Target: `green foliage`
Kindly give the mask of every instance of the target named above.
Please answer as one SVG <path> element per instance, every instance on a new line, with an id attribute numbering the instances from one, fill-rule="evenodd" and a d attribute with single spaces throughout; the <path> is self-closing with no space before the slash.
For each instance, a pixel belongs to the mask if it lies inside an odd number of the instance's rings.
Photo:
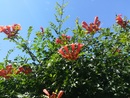
<path id="1" fill-rule="evenodd" d="M 28 32 L 27 39 L 25 39 L 20 36 L 16 38 L 11 38 L 13 39 L 6 38 L 6 40 L 11 40 L 9 41 L 17 44 L 17 48 L 28 55 L 27 57 L 17 56 L 14 60 L 10 61 L 8 59 L 9 54 L 14 51 L 12 50 L 8 51 L 7 55 L 4 62 L 0 63 L 0 69 L 2 69 L 4 65 L 11 63 L 16 69 L 20 66 L 30 66 L 32 70 L 32 73 L 26 74 L 22 73 L 18 74 L 13 74 L 8 80 L 0 76 L 0 98 L 45 98 L 43 91 L 44 87 L 50 91 L 48 92 L 53 92 L 53 91 L 57 93 L 58 91 L 63 90 L 64 92 L 63 98 L 126 98 L 130 97 L 130 38 L 130 24 L 125 28 L 123 28 L 116 23 L 112 28 L 102 28 L 94 34 L 94 33 L 90 34 L 86 34 L 85 31 L 79 22 L 79 19 L 76 19 L 76 24 L 75 28 L 70 32 L 73 32 L 73 35 L 66 45 L 74 43 L 81 43 L 84 45 L 79 55 L 79 58 L 75 60 L 68 60 L 61 56 L 58 51 L 63 45 L 56 44 L 55 40 L 63 34 L 65 34 L 71 29 L 67 28 L 62 30 L 63 23 L 68 19 L 68 16 L 63 18 L 64 13 L 64 9 L 68 3 L 64 3 L 64 0 L 62 4 L 56 3 L 56 12 L 55 16 L 56 20 L 56 23 L 50 22 L 50 27 L 44 29 L 44 32 L 37 31 L 35 36 L 31 43 L 28 43 L 31 35 L 33 31 L 33 27 L 31 26 L 29 27 Z M 56 35 L 53 34 L 55 31 Z"/>

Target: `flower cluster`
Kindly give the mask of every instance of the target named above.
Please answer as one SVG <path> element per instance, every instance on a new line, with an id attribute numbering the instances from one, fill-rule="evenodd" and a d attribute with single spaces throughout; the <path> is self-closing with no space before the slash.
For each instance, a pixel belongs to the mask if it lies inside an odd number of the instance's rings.
<path id="1" fill-rule="evenodd" d="M 100 22 L 98 18 L 99 17 L 95 17 L 94 22 L 89 24 L 89 26 L 84 20 L 82 23 L 82 27 L 86 29 L 86 33 L 94 33 L 99 30 L 100 30 L 99 25 L 100 27 Z"/>
<path id="2" fill-rule="evenodd" d="M 70 42 L 71 37 L 64 34 L 63 34 L 60 36 L 62 37 L 56 38 L 56 42 L 55 40 L 56 44 L 64 45 L 68 43 L 69 40 Z"/>
<path id="3" fill-rule="evenodd" d="M 126 28 L 126 27 L 128 23 L 128 21 L 122 19 L 124 18 L 120 17 L 123 15 L 117 15 L 116 17 L 116 21 L 121 27 Z"/>
<path id="4" fill-rule="evenodd" d="M 53 91 L 51 95 L 46 89 L 43 89 L 43 91 L 48 97 L 49 98 L 61 98 L 64 92 L 62 91 L 63 90 L 59 91 L 58 95 L 55 93 Z"/>
<path id="5" fill-rule="evenodd" d="M 70 60 L 75 60 L 79 57 L 79 53 L 81 49 L 84 45 L 80 43 L 75 43 L 67 45 L 66 45 L 62 47 L 58 50 L 59 54 L 61 54 L 63 58 Z"/>
<path id="6" fill-rule="evenodd" d="M 15 37 L 19 30 L 21 30 L 21 26 L 18 24 L 14 24 L 14 25 L 0 26 L 0 32 L 4 32 L 7 36 L 8 38 Z"/>
<path id="7" fill-rule="evenodd" d="M 10 74 L 14 73 L 11 71 L 13 70 L 12 65 L 7 65 L 5 69 L 1 69 L 0 72 L 0 76 L 1 76 L 7 79 L 10 78 Z"/>
<path id="8" fill-rule="evenodd" d="M 27 67 L 27 68 L 23 66 L 18 68 L 18 70 L 12 67 L 12 65 L 7 65 L 5 69 L 4 68 L 0 70 L 0 76 L 5 78 L 6 79 L 10 78 L 11 75 L 16 74 L 20 74 L 18 73 L 22 72 L 26 74 L 28 74 L 32 72 L 32 69 L 29 67 Z"/>
<path id="9" fill-rule="evenodd" d="M 20 74 L 18 73 L 22 72 L 26 74 L 28 74 L 32 72 L 32 70 L 30 66 L 22 66 L 18 68 L 17 74 Z"/>

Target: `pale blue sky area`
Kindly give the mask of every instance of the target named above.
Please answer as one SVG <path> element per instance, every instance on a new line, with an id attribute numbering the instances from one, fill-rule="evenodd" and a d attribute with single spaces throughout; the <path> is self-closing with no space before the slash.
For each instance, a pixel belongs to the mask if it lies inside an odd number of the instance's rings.
<path id="1" fill-rule="evenodd" d="M 45 28 L 49 26 L 49 22 L 52 21 L 56 22 L 55 21 L 55 16 L 54 18 L 55 8 L 56 2 L 60 2 L 63 0 L 0 0 L 0 25 L 10 25 L 16 23 L 21 24 L 22 28 L 21 32 L 20 30 L 20 35 L 25 36 L 27 32 L 26 32 L 29 26 L 33 26 L 34 28 L 34 32 L 39 30 L 40 26 L 42 26 Z M 101 27 L 111 27 L 115 22 L 115 15 L 118 14 L 122 14 L 123 16 L 127 16 L 128 19 L 130 19 L 130 5 L 129 7 L 130 1 L 128 0 L 64 0 L 66 1 L 70 2 L 69 3 L 65 10 L 65 15 L 69 15 L 70 17 L 64 26 L 66 27 L 67 26 L 71 28 L 74 28 L 75 24 L 75 19 L 78 17 L 80 20 L 80 22 L 85 21 L 89 23 L 92 22 L 95 16 L 99 16 L 99 20 L 101 21 Z M 7 36 L 1 33 L 0 38 L 0 62 L 4 60 L 3 59 L 6 55 L 8 50 L 15 47 L 15 45 L 7 41 L 3 41 L 3 38 Z M 13 54 L 9 57 L 12 58 L 16 57 L 14 56 L 20 54 L 21 56 L 21 53 L 11 53 Z"/>

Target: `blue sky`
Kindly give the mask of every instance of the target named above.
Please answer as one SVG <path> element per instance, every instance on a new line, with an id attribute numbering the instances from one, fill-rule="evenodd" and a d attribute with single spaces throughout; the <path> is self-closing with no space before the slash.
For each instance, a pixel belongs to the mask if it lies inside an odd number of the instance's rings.
<path id="1" fill-rule="evenodd" d="M 55 21 L 55 16 L 54 18 L 55 8 L 56 2 L 60 2 L 63 0 L 0 0 L 1 1 L 0 10 L 1 14 L 0 15 L 0 25 L 10 25 L 16 23 L 21 24 L 22 28 L 21 32 L 20 30 L 20 35 L 25 36 L 27 32 L 26 32 L 29 26 L 33 26 L 34 30 L 34 32 L 39 30 L 40 26 L 42 26 L 45 28 L 49 26 L 49 22 L 52 21 L 56 22 Z M 123 16 L 127 16 L 128 19 L 130 19 L 130 5 L 129 7 L 130 1 L 128 0 L 64 0 L 66 1 L 70 2 L 69 3 L 65 10 L 65 15 L 69 15 L 70 17 L 67 21 L 64 26 L 67 26 L 71 28 L 74 28 L 75 24 L 75 19 L 78 17 L 80 20 L 80 22 L 85 21 L 89 23 L 92 22 L 95 16 L 99 16 L 99 20 L 101 21 L 101 27 L 111 27 L 115 22 L 115 15 L 118 14 L 122 14 Z M 15 45 L 14 44 L 7 41 L 3 41 L 3 38 L 7 37 L 5 35 L 1 33 L 0 40 L 0 62 L 4 60 L 3 59 L 6 55 L 8 50 L 15 47 Z M 12 58 L 19 54 L 17 51 L 11 55 L 10 58 Z"/>

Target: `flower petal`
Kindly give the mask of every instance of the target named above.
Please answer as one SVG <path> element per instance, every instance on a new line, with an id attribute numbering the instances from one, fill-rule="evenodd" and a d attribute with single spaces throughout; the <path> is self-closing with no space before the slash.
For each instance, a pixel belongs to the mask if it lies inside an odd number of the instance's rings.
<path id="1" fill-rule="evenodd" d="M 47 89 L 43 89 L 43 92 L 48 96 L 50 96 L 49 91 L 48 93 Z"/>
<path id="2" fill-rule="evenodd" d="M 58 91 L 60 92 L 58 93 L 57 98 L 61 98 L 64 92 L 65 91 L 60 90 L 62 91 Z"/>

